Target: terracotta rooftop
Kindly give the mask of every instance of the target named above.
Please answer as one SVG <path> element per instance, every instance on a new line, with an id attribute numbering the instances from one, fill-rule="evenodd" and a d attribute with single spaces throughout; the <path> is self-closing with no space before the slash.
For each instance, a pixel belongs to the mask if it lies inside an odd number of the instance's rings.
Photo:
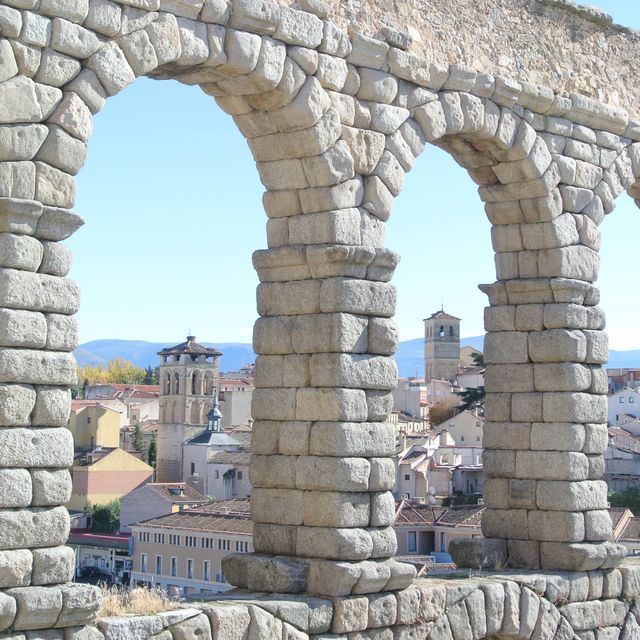
<path id="1" fill-rule="evenodd" d="M 623 507 L 617 508 L 619 507 L 613 507 L 608 509 L 612 522 L 613 529 L 615 529 L 624 515 L 626 513 L 627 509 Z"/>
<path id="2" fill-rule="evenodd" d="M 132 526 L 148 528 L 175 529 L 192 532 L 221 533 L 228 533 L 244 535 L 253 535 L 253 524 L 248 513 L 244 514 L 236 513 L 231 514 L 209 513 L 199 510 L 190 509 L 140 522 Z"/>
<path id="3" fill-rule="evenodd" d="M 159 351 L 158 355 L 162 356 L 169 355 L 189 354 L 194 355 L 222 356 L 221 352 L 213 348 L 206 347 L 196 342 L 195 336 L 187 336 L 187 340 L 184 342 L 174 346 L 165 348 Z"/>
<path id="4" fill-rule="evenodd" d="M 640 542 L 640 517 L 632 517 L 624 529 L 618 541 L 636 542 Z"/>
<path id="5" fill-rule="evenodd" d="M 124 391 L 139 391 L 153 393 L 159 393 L 160 388 L 159 385 L 134 384 L 126 383 L 122 384 L 118 383 L 108 384 L 117 390 Z"/>
<path id="6" fill-rule="evenodd" d="M 403 499 L 397 506 L 396 516 L 394 526 L 411 526 L 428 525 L 479 529 L 481 516 L 485 505 L 467 505 L 452 507 L 432 506 Z"/>

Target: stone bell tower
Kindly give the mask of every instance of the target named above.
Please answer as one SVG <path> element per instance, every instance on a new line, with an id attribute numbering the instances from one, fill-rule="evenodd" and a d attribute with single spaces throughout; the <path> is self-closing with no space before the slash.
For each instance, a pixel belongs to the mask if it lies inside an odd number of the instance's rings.
<path id="1" fill-rule="evenodd" d="M 425 363 L 425 383 L 435 379 L 454 381 L 459 371 L 460 353 L 460 319 L 447 313 L 442 309 L 425 319 L 425 339 L 424 343 Z"/>
<path id="2" fill-rule="evenodd" d="M 195 336 L 187 336 L 186 342 L 161 350 L 158 354 L 160 358 L 160 421 L 158 434 L 157 482 L 177 482 L 182 480 L 182 444 L 200 433 L 207 424 L 207 415 L 218 396 L 219 388 L 219 360 L 222 353 L 214 349 L 205 347 L 197 343 Z"/>

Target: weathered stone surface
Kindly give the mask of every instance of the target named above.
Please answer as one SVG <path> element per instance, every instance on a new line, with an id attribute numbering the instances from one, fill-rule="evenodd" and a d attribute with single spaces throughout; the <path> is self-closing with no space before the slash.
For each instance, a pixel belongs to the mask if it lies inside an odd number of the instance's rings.
<path id="1" fill-rule="evenodd" d="M 98 623 L 100 629 L 104 634 L 106 640 L 123 640 L 127 639 L 136 640 L 145 640 L 154 634 L 160 632 L 163 627 L 159 618 L 155 616 L 139 616 L 134 618 L 103 618 Z"/>
<path id="2" fill-rule="evenodd" d="M 196 638 L 203 640 L 211 640 L 211 626 L 209 620 L 206 615 L 201 614 L 171 626 L 170 629 L 172 635 L 175 640 L 192 640 Z"/>
<path id="3" fill-rule="evenodd" d="M 64 469 L 31 469 L 31 479 L 33 495 L 32 501 L 33 506 L 52 506 L 61 504 L 65 504 L 71 499 L 71 476 L 68 470 Z"/>
<path id="4" fill-rule="evenodd" d="M 4 466 L 9 467 L 49 467 L 53 464 L 60 467 L 70 467 L 73 460 L 73 441 L 70 431 L 62 429 L 51 429 L 45 428 L 33 429 L 17 428 L 0 428 L 0 443 L 2 447 Z"/>
<path id="5" fill-rule="evenodd" d="M 32 584 L 38 585 L 57 584 L 68 582 L 73 578 L 74 572 L 75 558 L 73 550 L 69 547 L 63 546 L 38 549 L 32 550 L 33 558 Z"/>
<path id="6" fill-rule="evenodd" d="M 15 550 L 4 550 L 0 551 L 0 587 L 4 588 L 13 587 L 26 586 L 30 584 L 32 571 L 32 551 L 25 549 L 17 549 Z"/>
<path id="7" fill-rule="evenodd" d="M 54 627 L 62 608 L 62 594 L 60 588 L 46 587 L 18 587 L 5 592 L 16 600 L 17 611 L 13 626 L 14 630 L 43 629 Z"/>

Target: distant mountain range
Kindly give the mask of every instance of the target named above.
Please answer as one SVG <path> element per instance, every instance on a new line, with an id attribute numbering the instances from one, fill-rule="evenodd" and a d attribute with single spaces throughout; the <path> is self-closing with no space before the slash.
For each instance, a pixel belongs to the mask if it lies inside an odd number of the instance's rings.
<path id="1" fill-rule="evenodd" d="M 169 345 L 171 341 L 160 343 L 132 340 L 105 339 L 88 342 L 80 345 L 75 353 L 79 366 L 96 365 L 106 365 L 109 360 L 118 357 L 131 361 L 136 367 L 158 366 L 157 352 Z M 395 357 L 401 377 L 420 376 L 424 375 L 424 342 L 422 337 L 399 343 Z M 221 363 L 221 371 L 238 371 L 243 364 L 253 363 L 255 356 L 251 344 L 239 343 L 202 343 L 206 346 L 214 347 L 222 352 Z M 606 367 L 614 368 L 640 367 L 640 350 L 617 351 L 610 349 L 610 360 Z M 484 336 L 475 336 L 461 339 L 461 346 L 469 346 L 482 351 Z"/>
<path id="2" fill-rule="evenodd" d="M 75 352 L 76 358 L 80 367 L 91 365 L 106 365 L 109 360 L 118 357 L 130 361 L 137 366 L 145 368 L 149 366 L 156 367 L 159 363 L 158 351 L 168 346 L 172 346 L 177 341 L 152 342 L 133 340 L 105 339 L 92 341 L 79 345 Z M 223 353 L 221 360 L 221 371 L 238 371 L 242 365 L 254 362 L 255 355 L 251 344 L 237 343 L 206 343 L 202 345 L 209 347 L 214 347 Z"/>

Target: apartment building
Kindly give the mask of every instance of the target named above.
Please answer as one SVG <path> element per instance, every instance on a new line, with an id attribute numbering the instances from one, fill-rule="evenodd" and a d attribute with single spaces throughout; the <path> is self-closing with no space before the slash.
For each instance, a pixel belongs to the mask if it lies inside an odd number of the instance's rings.
<path id="1" fill-rule="evenodd" d="M 133 552 L 133 568 L 131 576 L 132 585 L 143 583 L 161 588 L 172 594 L 210 594 L 223 592 L 233 588 L 227 582 L 221 567 L 222 558 L 231 553 L 248 553 L 253 551 L 253 525 L 250 518 L 249 499 L 233 499 L 193 508 L 148 520 L 131 525 Z"/>

